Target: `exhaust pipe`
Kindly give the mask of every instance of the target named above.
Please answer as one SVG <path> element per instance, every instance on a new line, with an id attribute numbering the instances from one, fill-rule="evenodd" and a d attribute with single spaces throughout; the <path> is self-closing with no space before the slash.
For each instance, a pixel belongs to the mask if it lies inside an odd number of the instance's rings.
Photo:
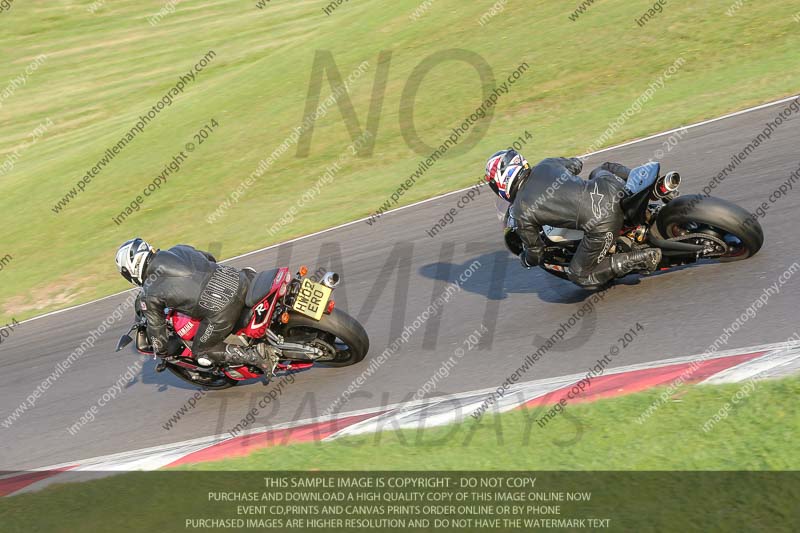
<path id="1" fill-rule="evenodd" d="M 681 177 L 679 173 L 674 171 L 671 171 L 664 176 L 664 186 L 667 190 L 671 192 L 675 191 L 679 188 L 681 181 Z"/>
<path id="2" fill-rule="evenodd" d="M 663 176 L 658 178 L 658 179 L 653 190 L 654 195 L 656 199 L 661 199 L 670 197 L 673 193 L 677 192 L 681 182 L 681 177 L 679 173 L 674 171 L 672 171 Z"/>
<path id="3" fill-rule="evenodd" d="M 340 277 L 337 273 L 333 272 L 326 272 L 320 281 L 321 284 L 333 289 L 338 285 L 340 281 Z"/>

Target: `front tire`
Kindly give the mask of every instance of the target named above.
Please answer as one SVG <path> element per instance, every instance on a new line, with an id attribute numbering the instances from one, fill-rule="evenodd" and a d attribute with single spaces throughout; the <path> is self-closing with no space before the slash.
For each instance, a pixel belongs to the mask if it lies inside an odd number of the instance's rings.
<path id="1" fill-rule="evenodd" d="M 283 331 L 283 336 L 287 342 L 293 342 L 292 336 L 301 338 L 305 341 L 309 334 L 314 334 L 325 346 L 329 346 L 334 350 L 330 359 L 320 360 L 319 364 L 332 367 L 341 367 L 355 364 L 363 360 L 369 349 L 369 338 L 363 326 L 354 318 L 343 311 L 334 308 L 331 314 L 323 314 L 320 321 L 298 314 L 292 314 Z"/>
<path id="2" fill-rule="evenodd" d="M 723 262 L 742 260 L 753 256 L 760 250 L 764 241 L 763 230 L 759 222 L 744 209 L 735 204 L 719 198 L 696 195 L 686 195 L 673 200 L 660 210 L 657 220 L 657 228 L 663 237 L 669 239 L 688 234 L 706 233 L 725 241 L 728 246 L 728 251 L 716 258 Z"/>

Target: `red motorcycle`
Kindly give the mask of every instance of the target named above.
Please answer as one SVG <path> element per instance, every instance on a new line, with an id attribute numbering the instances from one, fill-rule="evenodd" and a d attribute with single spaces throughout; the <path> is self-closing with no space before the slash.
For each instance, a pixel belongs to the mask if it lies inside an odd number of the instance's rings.
<path id="1" fill-rule="evenodd" d="M 288 268 L 279 268 L 257 273 L 251 270 L 247 271 L 250 281 L 245 300 L 245 307 L 231 334 L 225 340 L 226 344 L 245 346 L 267 343 L 280 354 L 275 365 L 275 372 L 286 372 L 307 369 L 318 363 L 336 367 L 352 365 L 363 360 L 369 350 L 369 338 L 362 325 L 355 319 L 336 307 L 331 295 L 340 280 L 338 273 L 326 272 L 318 282 L 306 277 L 307 269 L 303 265 L 293 277 Z M 245 380 L 262 377 L 265 373 L 256 366 L 216 363 L 204 358 L 196 359 L 189 346 L 199 327 L 200 320 L 167 308 L 167 326 L 170 337 L 166 355 L 160 356 L 157 372 L 168 370 L 184 381 L 209 389 L 225 389 Z M 136 347 L 139 352 L 146 355 L 154 355 L 146 333 L 147 324 L 136 299 L 137 319 L 129 332 L 120 338 L 116 352 L 135 340 L 130 336 L 136 331 Z"/>

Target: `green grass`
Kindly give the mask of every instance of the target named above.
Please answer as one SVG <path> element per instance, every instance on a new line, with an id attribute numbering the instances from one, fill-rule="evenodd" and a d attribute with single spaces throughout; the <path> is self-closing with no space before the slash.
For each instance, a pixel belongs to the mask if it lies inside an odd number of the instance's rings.
<path id="1" fill-rule="evenodd" d="M 781 381 L 757 382 L 755 389 L 734 405 L 730 400 L 743 385 L 687 387 L 686 393 L 663 406 L 646 423 L 638 424 L 637 419 L 662 393 L 658 390 L 568 407 L 567 414 L 558 416 L 542 428 L 535 422 L 545 414 L 542 408 L 484 417 L 480 421 L 424 430 L 391 431 L 321 443 L 305 443 L 265 449 L 245 457 L 184 467 L 192 470 L 448 470 L 800 470 L 800 451 L 792 444 L 800 435 L 800 414 L 791 402 L 800 392 L 800 377 Z M 727 403 L 733 405 L 727 417 L 706 433 L 701 427 Z"/>
<path id="2" fill-rule="evenodd" d="M 221 241 L 223 258 L 369 214 L 416 168 L 420 158 L 403 140 L 399 122 L 401 94 L 414 67 L 433 53 L 454 46 L 482 54 L 499 82 L 523 61 L 532 67 L 499 103 L 487 133 L 473 150 L 441 160 L 401 201 L 405 204 L 473 183 L 488 155 L 529 130 L 536 138 L 524 151 L 531 160 L 554 154 L 581 154 L 632 101 L 681 55 L 687 64 L 606 145 L 794 93 L 800 84 L 796 51 L 800 42 L 794 1 L 749 2 L 732 18 L 724 14 L 731 0 L 671 4 L 643 30 L 634 22 L 644 8 L 623 0 L 604 0 L 572 23 L 568 18 L 574 5 L 541 1 L 508 3 L 504 12 L 482 27 L 477 23 L 487 6 L 449 0 L 437 0 L 418 22 L 408 18 L 420 1 L 381 2 L 362 0 L 345 3 L 328 17 L 321 11 L 326 2 L 274 0 L 260 11 L 253 2 L 203 1 L 181 3 L 154 28 L 146 22 L 164 3 L 121 0 L 106 3 L 94 14 L 87 12 L 91 0 L 18 0 L 1 18 L 0 91 L 40 53 L 48 59 L 0 107 L 0 164 L 39 124 L 52 119 L 53 125 L 37 143 L 23 150 L 13 169 L 0 178 L 0 257 L 10 254 L 14 259 L 0 271 L 0 320 L 20 319 L 127 288 L 111 263 L 118 243 L 136 234 L 163 248 L 182 241 L 203 247 Z M 208 224 L 204 219 L 302 120 L 315 50 L 330 50 L 344 77 L 363 61 L 370 61 L 370 71 L 351 87 L 350 98 L 362 128 L 366 122 L 380 50 L 393 50 L 373 158 L 348 159 L 334 182 L 303 209 L 298 220 L 270 238 L 267 230 L 352 142 L 337 107 L 317 122 L 308 158 L 298 158 L 292 147 L 218 223 Z M 417 130 L 429 145 L 436 145 L 480 103 L 480 85 L 474 68 L 452 60 L 441 64 L 422 81 L 413 112 Z M 127 129 L 210 49 L 218 56 L 188 89 L 112 162 L 61 215 L 50 209 Z M 120 227 L 111 222 L 201 126 L 214 117 L 221 126 L 159 194 Z M 321 98 L 331 93 L 326 81 Z"/>
<path id="3" fill-rule="evenodd" d="M 800 453 L 795 445 L 800 427 L 800 415 L 791 402 L 800 395 L 800 377 L 747 385 L 688 386 L 640 426 L 635 419 L 662 394 L 660 389 L 571 407 L 543 429 L 527 422 L 542 412 L 514 412 L 452 426 L 418 431 L 388 432 L 327 442 L 272 447 L 241 458 L 184 467 L 156 473 L 132 473 L 76 484 L 50 486 L 39 492 L 0 499 L 0 519 L 7 531 L 70 531 L 79 529 L 89 531 L 132 527 L 135 531 L 182 530 L 185 517 L 234 517 L 235 505 L 209 502 L 208 491 L 263 491 L 263 477 L 290 470 L 303 471 L 533 471 L 542 490 L 565 490 L 564 486 L 593 493 L 591 503 L 565 508 L 564 516 L 615 517 L 614 527 L 637 531 L 784 530 L 773 526 L 789 524 L 799 496 L 796 475 L 773 472 L 800 469 Z M 740 391 L 744 391 L 726 417 L 706 433 L 700 428 Z M 750 475 L 707 471 L 743 471 L 757 471 Z M 624 471 L 660 471 L 631 476 Z"/>

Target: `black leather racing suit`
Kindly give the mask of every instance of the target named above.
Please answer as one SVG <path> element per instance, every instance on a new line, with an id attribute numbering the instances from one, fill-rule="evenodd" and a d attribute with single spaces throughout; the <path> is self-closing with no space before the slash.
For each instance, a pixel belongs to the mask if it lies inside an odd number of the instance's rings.
<path id="1" fill-rule="evenodd" d="M 158 251 L 150 261 L 145 272 L 146 281 L 143 286 L 142 311 L 147 320 L 147 331 L 156 354 L 161 354 L 166 351 L 168 338 L 164 309 L 169 308 L 202 320 L 193 341 L 192 350 L 195 356 L 205 354 L 215 359 L 218 355 L 209 350 L 226 338 L 233 328 L 242 311 L 248 286 L 247 278 L 244 273 L 231 267 L 217 264 L 211 255 L 186 245 L 179 245 L 165 251 Z"/>
<path id="2" fill-rule="evenodd" d="M 542 245 L 540 232 L 543 225 L 584 231 L 584 236 L 570 264 L 568 275 L 570 280 L 586 288 L 597 288 L 616 277 L 608 252 L 624 222 L 620 201 L 626 194 L 625 184 L 631 169 L 615 163 L 605 163 L 593 171 L 587 182 L 576 175 L 582 171 L 582 162 L 576 158 L 548 158 L 535 165 L 517 191 L 512 206 L 512 213 L 517 222 L 517 232 L 524 245 L 524 261 L 531 266 L 540 264 Z"/>

